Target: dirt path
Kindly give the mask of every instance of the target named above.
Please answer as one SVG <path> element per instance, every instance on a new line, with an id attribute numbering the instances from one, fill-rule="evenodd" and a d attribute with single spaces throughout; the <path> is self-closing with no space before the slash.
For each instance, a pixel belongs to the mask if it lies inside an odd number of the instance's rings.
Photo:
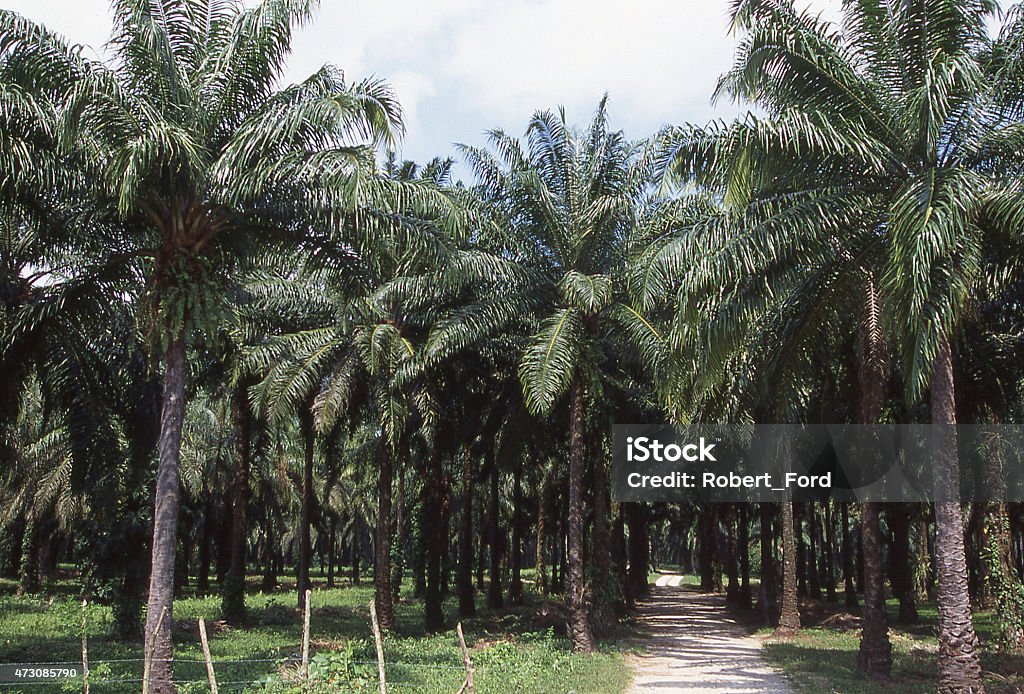
<path id="1" fill-rule="evenodd" d="M 765 663 L 761 655 L 761 642 L 729 614 L 722 596 L 706 594 L 680 587 L 676 581 L 669 581 L 669 585 L 653 586 L 651 595 L 638 606 L 641 635 L 639 642 L 641 653 L 630 660 L 636 676 L 630 694 L 667 694 L 671 692 L 731 694 L 762 693 L 791 694 L 793 690 L 784 677 Z"/>

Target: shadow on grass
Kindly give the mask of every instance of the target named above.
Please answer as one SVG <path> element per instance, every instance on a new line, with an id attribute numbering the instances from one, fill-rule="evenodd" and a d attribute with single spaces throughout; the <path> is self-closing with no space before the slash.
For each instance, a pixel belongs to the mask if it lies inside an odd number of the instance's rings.
<path id="1" fill-rule="evenodd" d="M 768 641 L 763 649 L 769 662 L 783 669 L 801 692 L 840 692 L 852 694 L 890 694 L 896 684 L 902 694 L 935 692 L 934 655 L 921 649 L 898 654 L 891 682 L 876 682 L 868 679 L 856 670 L 857 647 L 855 642 L 852 649 L 845 643 L 835 643 L 837 639 L 817 634 L 803 634 L 786 641 Z"/>
<path id="2" fill-rule="evenodd" d="M 478 690 L 496 694 L 551 693 L 570 691 L 619 694 L 627 687 L 629 676 L 621 657 L 609 643 L 595 656 L 572 654 L 568 642 L 538 616 L 545 601 L 529 592 L 526 605 L 499 611 L 488 610 L 483 595 L 478 595 L 478 617 L 463 623 L 478 676 Z M 242 691 L 244 685 L 294 669 L 301 652 L 302 617 L 292 583 L 284 581 L 276 592 L 262 594 L 250 578 L 246 597 L 248 617 L 244 625 L 232 626 L 220 621 L 220 596 L 215 593 L 201 597 L 188 587 L 174 608 L 175 674 L 189 692 L 204 687 L 205 670 L 196 625 L 201 616 L 207 623 L 211 650 L 219 681 L 236 684 L 223 690 Z M 80 608 L 76 588 L 71 581 L 52 598 L 0 596 L 0 662 L 80 662 Z M 453 629 L 458 617 L 455 600 L 449 599 L 444 604 L 449 631 L 429 635 L 424 632 L 422 601 L 405 600 L 395 605 L 396 632 L 385 637 L 388 679 L 421 692 L 453 692 L 460 686 L 464 672 L 460 650 Z M 311 651 L 333 657 L 345 653 L 375 678 L 376 658 L 368 612 L 373 586 L 326 588 L 324 580 L 314 581 L 311 620 Z M 113 621 L 109 607 L 93 604 L 89 609 L 89 653 L 94 669 L 106 683 L 92 690 L 117 694 L 137 691 L 142 669 L 142 643 L 120 642 L 112 636 Z"/>
<path id="3" fill-rule="evenodd" d="M 890 599 L 886 604 L 894 653 L 892 679 L 886 683 L 868 680 L 855 669 L 860 636 L 860 609 L 848 611 L 836 604 L 812 601 L 800 605 L 804 627 L 796 638 L 785 641 L 768 640 L 764 646 L 767 659 L 785 671 L 793 680 L 798 690 L 804 692 L 832 692 L 876 694 L 891 694 L 894 688 L 905 694 L 935 691 L 938 683 L 937 646 L 938 613 L 934 603 L 918 604 L 918 623 L 901 625 L 898 621 L 898 601 Z M 998 625 L 992 612 L 981 611 L 974 614 L 975 627 L 982 645 L 981 657 L 986 689 L 991 694 L 1018 694 L 1024 690 L 1024 657 L 999 654 L 995 647 Z"/>

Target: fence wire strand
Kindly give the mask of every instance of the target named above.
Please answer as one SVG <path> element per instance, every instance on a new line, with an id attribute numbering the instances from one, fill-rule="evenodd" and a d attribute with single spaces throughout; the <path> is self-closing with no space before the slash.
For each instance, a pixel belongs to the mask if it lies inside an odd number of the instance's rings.
<path id="1" fill-rule="evenodd" d="M 264 692 L 272 692 L 301 686 L 301 680 L 287 675 L 289 671 L 299 666 L 300 656 L 290 654 L 277 658 L 214 658 L 212 662 L 218 677 L 218 687 L 222 690 Z M 141 674 L 145 660 L 141 658 L 89 659 L 89 683 L 94 693 L 101 694 L 107 692 L 134 692 L 143 681 Z M 427 685 L 407 680 L 408 676 L 418 671 L 459 674 L 459 684 L 465 668 L 460 665 L 393 661 L 387 661 L 384 666 L 387 673 L 401 679 L 387 681 L 388 691 L 437 692 L 439 684 Z M 13 693 L 22 690 L 39 691 L 82 691 L 74 684 L 83 682 L 83 677 L 79 675 L 73 678 L 0 682 L 0 692 Z M 175 658 L 162 661 L 175 664 L 175 680 L 179 685 L 204 684 L 208 681 L 205 671 L 205 660 L 190 658 L 184 659 Z M 81 667 L 81 661 L 47 661 L 43 662 L 24 662 L 8 664 L 31 669 L 41 669 L 57 667 Z M 366 669 L 363 678 L 376 680 L 376 661 L 364 660 L 347 660 L 347 666 Z M 366 689 L 353 684 L 341 684 L 337 688 L 332 684 L 331 692 L 362 691 Z M 106 676 L 97 673 L 104 669 L 122 670 Z M 313 683 L 320 686 L 329 686 L 324 681 Z M 475 667 L 478 674 L 487 667 Z M 138 672 L 123 672 L 127 667 Z"/>

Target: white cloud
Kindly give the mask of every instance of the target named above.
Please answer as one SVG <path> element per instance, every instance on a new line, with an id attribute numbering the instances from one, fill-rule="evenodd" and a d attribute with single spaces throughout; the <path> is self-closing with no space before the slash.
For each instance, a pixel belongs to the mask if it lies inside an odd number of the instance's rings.
<path id="1" fill-rule="evenodd" d="M 422 119 L 421 106 L 424 100 L 437 96 L 436 86 L 430 78 L 418 72 L 404 71 L 388 76 L 388 81 L 399 96 L 403 111 L 405 125 L 408 132 L 421 132 L 425 127 Z"/>
<path id="2" fill-rule="evenodd" d="M 613 103 L 629 114 L 628 120 L 650 124 L 708 115 L 711 91 L 717 77 L 728 65 L 732 52 L 732 40 L 726 36 L 726 17 L 724 3 L 651 0 L 641 3 L 602 2 L 583 6 L 570 0 L 516 1 L 503 3 L 474 24 L 460 27 L 458 44 L 449 65 L 460 81 L 464 95 L 474 99 L 480 111 L 493 117 L 525 116 L 536 107 L 586 104 L 588 113 L 605 90 L 611 93 Z"/>
<path id="3" fill-rule="evenodd" d="M 565 105 L 572 121 L 585 124 L 603 93 L 609 91 L 612 123 L 632 137 L 644 137 L 666 122 L 705 122 L 715 115 L 730 115 L 736 110 L 727 103 L 712 109 L 710 98 L 718 77 L 731 63 L 735 40 L 727 34 L 728 0 L 594 0 L 586 3 L 579 0 L 323 0 L 318 19 L 298 32 L 285 78 L 289 81 L 301 79 L 328 61 L 342 67 L 351 81 L 374 75 L 388 79 L 395 87 L 407 115 L 406 156 L 421 160 L 450 153 L 452 141 L 481 142 L 483 130 L 498 126 L 520 134 L 533 110 Z M 0 6 L 17 10 L 68 35 L 73 41 L 99 46 L 108 38 L 110 24 L 107 0 L 0 0 Z M 838 0 L 806 0 L 833 18 Z"/>

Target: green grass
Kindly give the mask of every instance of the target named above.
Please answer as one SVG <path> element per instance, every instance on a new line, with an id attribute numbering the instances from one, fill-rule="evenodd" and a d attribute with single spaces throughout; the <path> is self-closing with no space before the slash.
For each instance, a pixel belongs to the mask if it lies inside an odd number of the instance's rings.
<path id="1" fill-rule="evenodd" d="M 541 615 L 542 600 L 530 593 L 524 607 L 494 613 L 479 605 L 480 617 L 466 622 L 464 628 L 475 670 L 477 691 L 499 694 L 591 693 L 616 694 L 625 691 L 631 676 L 620 654 L 610 646 L 593 655 L 572 654 L 567 641 L 554 631 L 554 619 Z M 176 676 L 187 683 L 182 692 L 207 691 L 197 628 L 198 617 L 206 619 L 219 682 L 251 683 L 269 675 L 284 681 L 294 676 L 295 663 L 301 651 L 301 619 L 294 592 L 286 586 L 273 594 L 250 593 L 247 597 L 250 619 L 245 628 L 230 628 L 219 622 L 219 596 L 187 597 L 175 601 Z M 368 612 L 373 589 L 369 586 L 324 589 L 322 580 L 317 578 L 312 600 L 311 635 L 315 671 L 327 691 L 376 691 L 376 663 Z M 0 662 L 81 662 L 81 608 L 71 581 L 50 585 L 44 595 L 21 597 L 0 594 Z M 397 632 L 384 641 L 390 691 L 455 692 L 465 675 L 455 629 L 428 636 L 422 627 L 422 603 L 410 601 L 396 605 Z M 88 608 L 90 662 L 105 680 L 138 680 L 141 676 L 141 645 L 119 641 L 111 637 L 112 616 L 108 608 L 95 604 Z M 92 692 L 135 692 L 139 684 L 130 682 L 99 684 L 92 685 Z M 28 694 L 54 690 L 54 685 L 23 687 Z M 445 602 L 449 624 L 455 624 L 454 601 Z M 256 690 L 251 685 L 220 686 L 221 691 Z M 17 690 L 4 686 L 0 694 Z"/>
<path id="2" fill-rule="evenodd" d="M 809 623 L 795 638 L 783 640 L 767 638 L 764 649 L 766 659 L 787 674 L 799 692 L 814 693 L 834 692 L 845 694 L 891 694 L 895 687 L 902 694 L 922 694 L 935 691 L 937 686 L 937 609 L 933 602 L 919 605 L 919 624 L 905 626 L 897 624 L 898 602 L 890 599 L 887 604 L 894 658 L 891 682 L 877 682 L 869 680 L 856 671 L 856 658 L 859 647 L 860 629 L 845 620 L 822 624 L 829 606 L 815 603 Z M 1024 659 L 999 655 L 994 649 L 996 626 L 992 612 L 980 612 L 975 615 L 975 626 L 983 646 L 982 659 L 988 693 L 1020 692 L 1024 686 Z M 770 630 L 762 629 L 761 634 L 768 637 Z"/>

